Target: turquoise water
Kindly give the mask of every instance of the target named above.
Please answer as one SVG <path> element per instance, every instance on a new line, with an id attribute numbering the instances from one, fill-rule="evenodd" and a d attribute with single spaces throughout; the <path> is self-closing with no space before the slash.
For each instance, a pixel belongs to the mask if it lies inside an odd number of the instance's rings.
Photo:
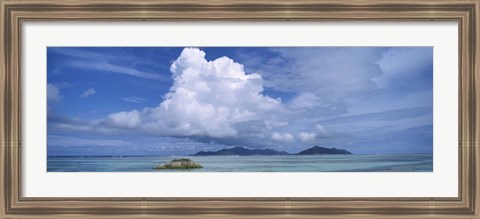
<path id="1" fill-rule="evenodd" d="M 285 155 L 263 156 L 155 156 L 113 157 L 86 157 L 82 156 L 72 157 L 48 157 L 47 162 L 47 172 L 54 172 L 283 172 L 433 172 L 433 158 L 431 154 L 414 154 L 395 155 Z M 154 170 L 153 167 L 160 165 L 177 158 L 188 158 L 193 160 L 205 167 L 200 169 L 180 170 Z"/>

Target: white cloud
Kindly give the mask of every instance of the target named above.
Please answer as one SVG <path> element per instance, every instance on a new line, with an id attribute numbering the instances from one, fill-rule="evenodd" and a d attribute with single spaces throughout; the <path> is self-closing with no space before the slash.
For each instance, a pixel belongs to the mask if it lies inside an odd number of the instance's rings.
<path id="1" fill-rule="evenodd" d="M 93 145 L 98 146 L 102 146 L 106 145 L 113 146 L 125 146 L 129 143 L 123 140 L 103 138 L 102 139 L 88 138 L 84 138 L 71 136 L 57 135 L 49 135 L 48 138 L 48 142 L 49 146 L 89 146 Z"/>
<path id="2" fill-rule="evenodd" d="M 137 103 L 141 103 L 146 101 L 148 99 L 132 96 L 128 97 L 123 97 L 122 100 L 128 102 Z"/>
<path id="3" fill-rule="evenodd" d="M 317 103 L 318 99 L 314 94 L 310 93 L 306 92 L 308 93 L 302 93 L 296 97 L 291 101 L 290 106 L 291 107 L 295 109 L 305 108 L 310 109 L 314 108 Z"/>
<path id="4" fill-rule="evenodd" d="M 248 54 L 244 58 L 250 69 L 254 69 L 261 72 L 265 79 L 265 86 L 278 91 L 285 91 L 301 93 L 309 93 L 321 99 L 322 103 L 327 104 L 340 104 L 341 106 L 346 99 L 362 97 L 377 89 L 377 85 L 371 80 L 383 73 L 376 62 L 382 57 L 383 49 L 374 47 L 360 47 L 356 48 L 348 47 L 326 47 L 321 49 L 315 48 L 277 48 L 270 51 L 276 55 L 270 57 L 263 55 Z"/>
<path id="5" fill-rule="evenodd" d="M 294 140 L 293 136 L 289 133 L 283 133 L 275 132 L 271 135 L 271 139 L 275 141 L 286 142 L 292 142 Z"/>
<path id="6" fill-rule="evenodd" d="M 86 98 L 95 94 L 96 93 L 95 89 L 91 88 L 87 89 L 86 92 L 85 90 L 81 96 L 82 98 Z"/>
<path id="7" fill-rule="evenodd" d="M 431 94 L 427 93 L 422 101 L 405 98 L 401 103 L 402 94 L 411 94 L 416 97 L 418 93 L 432 90 L 431 74 L 433 50 L 428 47 L 325 47 L 321 48 L 273 48 L 268 51 L 271 55 L 263 53 L 242 53 L 242 60 L 248 69 L 261 73 L 265 81 L 265 87 L 282 92 L 293 92 L 299 95 L 289 102 L 292 109 L 307 109 L 322 113 L 322 115 L 347 113 L 351 111 L 356 111 L 359 107 L 370 110 L 374 106 L 390 104 L 383 109 L 391 109 L 398 106 L 402 109 L 406 104 L 416 106 L 423 101 L 431 105 Z M 313 103 L 313 98 L 309 100 L 305 93 L 310 93 L 317 98 Z M 393 95 L 396 101 L 391 101 Z"/>
<path id="8" fill-rule="evenodd" d="M 405 84 L 405 86 L 412 87 L 412 83 L 417 83 L 421 78 L 421 74 L 427 72 L 431 75 L 431 71 L 425 71 L 426 68 L 432 66 L 433 54 L 433 50 L 422 47 L 400 47 L 387 50 L 377 62 L 384 73 L 379 77 L 373 79 L 380 87 L 387 88 L 401 84 Z M 427 80 L 428 83 L 431 83 L 431 80 Z M 412 77 L 417 79 L 413 81 Z M 408 83 L 404 83 L 405 79 Z"/>
<path id="9" fill-rule="evenodd" d="M 136 77 L 142 78 L 162 81 L 166 81 L 166 80 L 162 75 L 158 74 L 142 72 L 135 69 L 116 64 L 114 64 L 104 61 L 88 61 L 82 60 L 84 61 L 72 61 L 68 63 L 69 65 L 73 67 L 91 70 L 95 70 L 99 71 L 115 73 L 124 74 Z"/>
<path id="10" fill-rule="evenodd" d="M 300 140 L 305 141 L 303 142 L 311 141 L 315 139 L 316 135 L 315 133 L 301 132 L 299 135 Z"/>
<path id="11" fill-rule="evenodd" d="M 70 83 L 63 81 L 61 82 L 59 82 L 54 84 L 57 88 L 61 89 L 65 89 L 73 87 L 74 85 Z"/>
<path id="12" fill-rule="evenodd" d="M 322 125 L 318 124 L 316 124 L 315 127 L 317 130 L 319 134 L 326 134 L 326 130 L 325 129 Z"/>
<path id="13" fill-rule="evenodd" d="M 52 102 L 59 102 L 61 100 L 62 96 L 61 96 L 59 88 L 55 85 L 53 84 L 47 84 L 47 102 L 51 103 Z"/>
<path id="14" fill-rule="evenodd" d="M 140 126 L 141 122 L 140 117 L 140 113 L 136 110 L 132 110 L 134 111 L 126 112 L 117 112 L 119 113 L 110 114 L 105 120 L 106 124 L 121 128 L 135 128 L 139 126 Z"/>
<path id="15" fill-rule="evenodd" d="M 71 57 L 74 58 L 63 63 L 70 67 L 81 68 L 79 69 L 95 70 L 101 72 L 105 72 L 122 74 L 129 75 L 135 77 L 148 79 L 162 81 L 169 81 L 162 74 L 146 72 L 138 70 L 133 67 L 127 65 L 126 63 L 140 63 L 143 65 L 154 66 L 158 66 L 158 63 L 151 62 L 143 59 L 140 59 L 128 53 L 118 51 L 117 53 L 108 55 L 103 53 L 95 52 L 89 52 L 81 50 L 75 49 L 60 48 L 56 48 L 51 51 L 64 55 L 64 56 Z"/>
<path id="16" fill-rule="evenodd" d="M 239 138 L 241 134 L 239 128 L 244 130 L 247 125 L 254 126 L 258 125 L 258 121 L 275 123 L 276 119 L 272 116 L 283 110 L 282 101 L 261 94 L 263 90 L 262 77 L 258 74 L 249 74 L 245 73 L 242 65 L 225 56 L 212 61 L 206 61 L 204 51 L 193 48 L 186 48 L 171 66 L 172 77 L 174 82 L 169 92 L 164 96 L 164 100 L 156 108 L 146 108 L 139 112 L 135 111 L 114 113 L 109 116 L 105 122 L 111 126 L 121 128 L 139 126 L 146 133 L 159 135 L 172 136 L 224 138 Z"/>

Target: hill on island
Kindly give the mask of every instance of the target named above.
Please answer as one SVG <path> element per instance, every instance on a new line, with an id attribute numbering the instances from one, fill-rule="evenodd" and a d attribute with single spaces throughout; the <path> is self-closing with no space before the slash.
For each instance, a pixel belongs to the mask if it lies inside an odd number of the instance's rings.
<path id="1" fill-rule="evenodd" d="M 296 154 L 299 155 L 307 155 L 324 154 L 352 154 L 352 153 L 348 151 L 343 149 L 331 148 L 326 148 L 317 146 L 313 146 L 313 147 L 302 151 Z"/>
<path id="2" fill-rule="evenodd" d="M 316 146 L 312 147 L 295 154 L 290 154 L 284 151 L 278 151 L 270 149 L 249 149 L 241 147 L 237 147 L 226 149 L 222 149 L 218 151 L 201 151 L 191 156 L 198 156 L 221 155 L 236 155 L 240 156 L 259 155 L 311 155 L 334 154 L 353 154 L 345 149 L 328 148 Z"/>
<path id="3" fill-rule="evenodd" d="M 216 155 L 237 155 L 241 156 L 256 155 L 288 155 L 289 153 L 282 151 L 278 151 L 270 149 L 249 149 L 241 147 L 233 147 L 235 148 L 226 149 L 222 149 L 218 151 L 212 151 L 214 152 L 206 151 L 208 152 L 201 151 L 193 155 L 194 156 Z"/>

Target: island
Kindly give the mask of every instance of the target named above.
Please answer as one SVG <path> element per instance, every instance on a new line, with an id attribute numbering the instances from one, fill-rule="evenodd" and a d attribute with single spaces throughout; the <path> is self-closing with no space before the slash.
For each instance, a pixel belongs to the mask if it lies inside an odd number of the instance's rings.
<path id="1" fill-rule="evenodd" d="M 289 155 L 289 153 L 282 151 L 278 151 L 270 149 L 249 149 L 241 147 L 233 147 L 235 148 L 226 149 L 222 149 L 218 151 L 214 151 L 212 152 L 206 151 L 208 152 L 201 151 L 195 154 L 193 154 L 193 156 L 197 156 L 216 155 L 236 155 L 240 156 L 257 155 Z"/>
<path id="2" fill-rule="evenodd" d="M 310 148 L 302 151 L 296 154 L 297 155 L 313 155 L 330 154 L 352 154 L 352 153 L 346 150 L 342 149 L 332 148 L 328 148 L 316 146 L 314 146 Z"/>
<path id="3" fill-rule="evenodd" d="M 184 158 L 180 159 L 175 159 L 163 165 L 158 166 L 153 168 L 154 169 L 189 169 L 202 168 L 204 167 L 192 160 Z"/>
<path id="4" fill-rule="evenodd" d="M 227 155 L 245 156 L 258 155 L 337 155 L 335 154 L 342 155 L 347 155 L 352 153 L 346 150 L 342 149 L 332 148 L 327 148 L 318 146 L 314 146 L 308 149 L 298 152 L 300 153 L 291 154 L 284 151 L 278 151 L 270 149 L 249 149 L 241 147 L 237 147 L 226 149 L 222 149 L 218 151 L 201 151 L 192 155 L 192 156 L 196 156 Z"/>

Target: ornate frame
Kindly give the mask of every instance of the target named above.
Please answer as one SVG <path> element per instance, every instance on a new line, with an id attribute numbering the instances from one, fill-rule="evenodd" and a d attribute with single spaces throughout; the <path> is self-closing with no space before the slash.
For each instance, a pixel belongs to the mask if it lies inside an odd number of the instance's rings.
<path id="1" fill-rule="evenodd" d="M 359 1 L 353 0 L 336 1 L 332 0 L 304 0 L 292 1 L 260 0 L 206 0 L 202 1 L 186 0 L 177 1 L 171 0 L 80 0 L 66 1 L 44 0 L 0 0 L 0 91 L 0 146 L 0 217 L 5 218 L 63 218 L 67 217 L 82 218 L 138 218 L 163 217 L 208 218 L 218 217 L 241 218 L 315 218 L 319 217 L 348 218 L 364 217 L 373 218 L 395 217 L 418 218 L 480 218 L 480 167 L 479 132 L 477 128 L 480 124 L 479 53 L 479 24 L 480 0 L 394 0 L 390 1 L 370 0 Z M 409 22 L 426 22 L 453 21 L 459 24 L 459 78 L 460 87 L 459 98 L 460 102 L 459 125 L 460 132 L 459 151 L 459 197 L 453 198 L 397 198 L 393 197 L 373 198 L 182 198 L 74 198 L 31 198 L 22 196 L 21 152 L 22 144 L 21 122 L 22 118 L 21 79 L 21 28 L 24 21 L 85 21 L 90 22 L 101 21 L 138 22 L 161 21 L 192 21 L 196 22 L 223 21 L 234 21 L 325 22 L 363 21 L 386 22 L 398 21 Z"/>

